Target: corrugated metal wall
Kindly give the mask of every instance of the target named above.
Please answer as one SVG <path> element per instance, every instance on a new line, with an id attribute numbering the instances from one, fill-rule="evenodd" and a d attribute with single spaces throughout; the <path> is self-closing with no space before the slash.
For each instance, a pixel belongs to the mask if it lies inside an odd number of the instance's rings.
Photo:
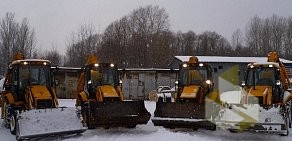
<path id="1" fill-rule="evenodd" d="M 131 69 L 133 70 L 126 70 L 120 71 L 120 79 L 121 79 L 123 83 L 122 85 L 122 89 L 125 99 L 148 99 L 148 95 L 151 91 L 156 89 L 158 86 L 165 85 L 173 87 L 176 79 L 176 71 L 166 70 L 158 70 L 160 69 L 155 70 L 151 69 L 147 70 L 141 70 L 137 69 L 135 70 Z"/>

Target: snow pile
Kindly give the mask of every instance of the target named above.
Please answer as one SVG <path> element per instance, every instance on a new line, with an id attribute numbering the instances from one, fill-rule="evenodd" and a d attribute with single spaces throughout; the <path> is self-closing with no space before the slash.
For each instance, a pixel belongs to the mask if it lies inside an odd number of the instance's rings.
<path id="1" fill-rule="evenodd" d="M 86 129 L 82 124 L 76 113 L 76 109 L 72 107 L 73 108 L 62 108 L 46 109 L 32 110 L 24 112 L 20 114 L 19 125 L 20 137 L 24 137 L 38 135 L 43 135 L 55 133 L 74 131 L 80 130 L 84 130 Z"/>
<path id="2" fill-rule="evenodd" d="M 226 103 L 230 103 L 239 104 L 242 97 L 242 95 L 241 91 L 229 91 L 225 92 L 221 94 L 220 93 L 220 98 L 222 102 Z"/>
<path id="3" fill-rule="evenodd" d="M 59 107 L 75 107 L 76 99 L 58 99 L 59 105 Z"/>
<path id="4" fill-rule="evenodd" d="M 270 107 L 269 109 L 265 109 L 259 105 L 257 104 L 245 104 L 241 105 L 240 103 L 241 97 L 242 99 L 242 94 L 240 90 L 236 91 L 231 91 L 225 92 L 220 95 L 221 100 L 228 105 L 220 111 L 218 116 L 216 117 L 216 121 L 219 126 L 225 128 L 236 127 L 236 125 L 240 123 L 261 124 L 266 127 L 268 127 L 273 124 L 277 127 L 277 130 L 281 130 L 280 124 L 285 124 L 285 121 L 283 117 L 280 112 L 281 110 L 280 106 L 276 107 Z"/>
<path id="5" fill-rule="evenodd" d="M 243 121 L 245 122 L 256 123 L 254 122 L 261 123 L 265 123 L 267 118 L 269 118 L 271 119 L 269 123 L 284 123 L 284 121 L 282 116 L 280 113 L 280 108 L 278 107 L 273 107 L 269 109 L 265 109 L 259 105 L 257 104 L 247 105 L 249 104 L 245 104 L 241 106 L 232 105 L 228 108 L 222 109 L 220 112 L 220 119 L 224 121 L 229 122 L 238 123 Z"/>

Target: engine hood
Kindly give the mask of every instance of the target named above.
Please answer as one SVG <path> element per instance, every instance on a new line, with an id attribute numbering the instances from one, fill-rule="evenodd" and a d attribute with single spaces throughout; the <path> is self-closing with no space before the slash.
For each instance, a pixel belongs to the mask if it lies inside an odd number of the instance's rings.
<path id="1" fill-rule="evenodd" d="M 51 95 L 49 91 L 46 86 L 36 85 L 32 86 L 31 87 L 31 93 L 33 97 L 35 100 L 42 99 L 52 99 Z"/>
<path id="2" fill-rule="evenodd" d="M 196 98 L 197 96 L 198 91 L 199 93 L 200 87 L 201 86 L 190 85 L 192 86 L 186 86 L 184 87 L 180 97 L 183 98 Z"/>

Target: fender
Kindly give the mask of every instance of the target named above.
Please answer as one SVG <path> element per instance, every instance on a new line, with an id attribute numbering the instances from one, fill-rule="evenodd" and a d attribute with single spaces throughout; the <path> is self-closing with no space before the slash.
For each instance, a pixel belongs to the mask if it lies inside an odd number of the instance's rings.
<path id="1" fill-rule="evenodd" d="M 13 97 L 12 93 L 8 93 L 4 95 L 3 100 L 5 100 L 5 98 L 10 105 L 14 105 L 15 103 L 14 97 Z"/>
<path id="2" fill-rule="evenodd" d="M 284 93 L 283 99 L 283 103 L 285 103 L 285 104 L 289 102 L 292 96 L 290 92 L 286 91 Z"/>
<path id="3" fill-rule="evenodd" d="M 8 94 L 3 95 L 5 94 L 2 94 L 3 98 L 2 96 L 1 105 L 2 109 L 1 110 L 1 118 L 4 118 L 6 116 L 5 112 L 4 103 L 7 101 L 10 105 L 15 104 L 15 101 L 13 96 L 12 93 L 6 93 Z"/>
<path id="4" fill-rule="evenodd" d="M 78 100 L 81 102 L 88 102 L 87 94 L 83 91 L 82 92 L 78 94 Z"/>
<path id="5" fill-rule="evenodd" d="M 122 100 L 123 102 L 124 98 L 122 91 L 121 86 L 118 86 L 116 89 L 116 90 L 119 95 L 121 100 Z"/>

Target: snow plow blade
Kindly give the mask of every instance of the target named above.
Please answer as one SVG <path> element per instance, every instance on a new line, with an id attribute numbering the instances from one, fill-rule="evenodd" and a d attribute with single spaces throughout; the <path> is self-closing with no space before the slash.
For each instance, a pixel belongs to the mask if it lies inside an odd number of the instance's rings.
<path id="1" fill-rule="evenodd" d="M 151 115 L 146 109 L 144 103 L 144 101 L 114 101 L 98 102 L 94 102 L 90 101 L 89 106 L 90 110 L 87 110 L 88 113 L 90 118 L 88 124 L 87 122 L 89 128 L 100 127 L 107 127 L 105 128 L 114 127 L 134 127 L 138 124 L 147 124 L 149 120 Z"/>
<path id="2" fill-rule="evenodd" d="M 83 126 L 81 119 L 78 116 L 76 112 L 76 108 L 74 107 L 66 108 L 68 107 L 63 107 L 61 108 L 45 109 L 31 110 L 20 113 L 18 117 L 18 122 L 16 130 L 16 139 L 19 140 L 43 137 L 60 135 L 71 134 L 76 134 L 85 132 L 87 128 Z"/>
<path id="3" fill-rule="evenodd" d="M 211 102 L 207 102 L 206 105 L 200 105 L 196 104 L 193 102 L 157 102 L 156 105 L 156 109 L 154 113 L 154 117 L 152 117 L 152 122 L 153 122 L 155 126 L 163 126 L 169 128 L 181 127 L 184 128 L 203 128 L 211 130 L 215 130 L 216 129 L 216 125 L 212 122 L 212 117 L 215 116 L 216 112 L 214 112 L 216 109 L 215 105 Z"/>
<path id="4" fill-rule="evenodd" d="M 227 107 L 223 109 L 219 112 L 219 116 L 215 119 L 217 125 L 221 127 L 231 131 L 232 132 L 237 132 L 247 130 L 245 131 L 250 131 L 268 133 L 276 134 L 285 135 L 285 136 L 289 134 L 288 128 L 292 125 L 289 124 L 291 124 L 289 120 L 290 117 L 285 109 L 284 105 L 264 106 L 262 106 L 258 104 L 232 104 Z"/>

